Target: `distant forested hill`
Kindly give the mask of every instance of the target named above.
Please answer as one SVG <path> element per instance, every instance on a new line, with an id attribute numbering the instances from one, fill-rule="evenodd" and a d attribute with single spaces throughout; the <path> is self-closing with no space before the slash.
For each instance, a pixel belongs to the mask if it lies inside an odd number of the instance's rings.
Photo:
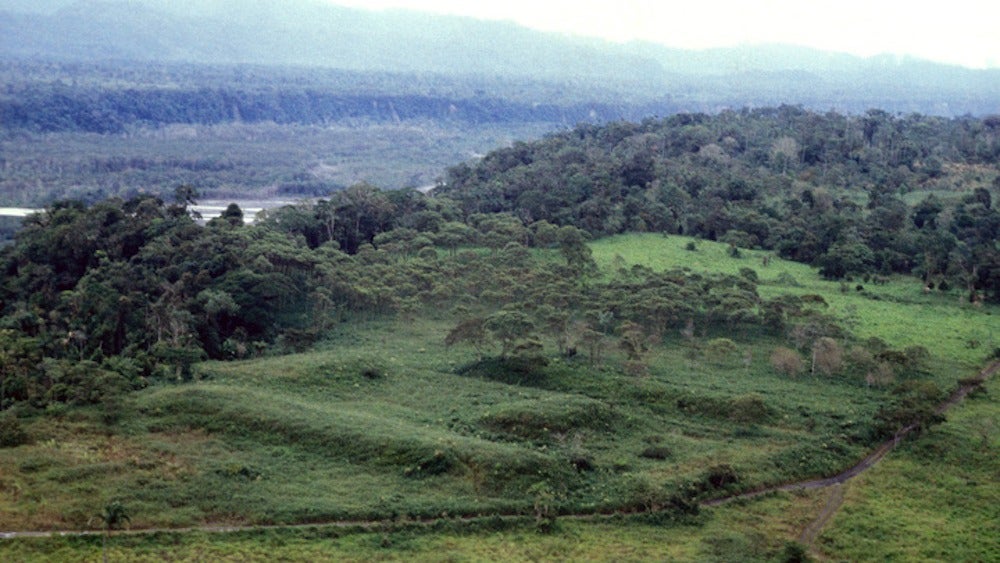
<path id="1" fill-rule="evenodd" d="M 538 221 L 581 228 L 597 236 L 634 231 L 678 233 L 731 243 L 734 253 L 740 248 L 771 248 L 784 257 L 817 265 L 830 278 L 911 272 L 931 282 L 965 283 L 974 299 L 976 289 L 988 289 L 993 299 L 1000 299 L 1000 216 L 992 204 L 1000 187 L 1000 117 L 948 119 L 915 115 L 900 118 L 878 110 L 854 117 L 832 113 L 820 114 L 789 106 L 776 108 L 707 114 L 683 114 L 635 123 L 618 122 L 600 126 L 583 126 L 530 143 L 520 143 L 492 152 L 480 161 L 451 168 L 439 193 L 457 201 L 466 213 L 508 213 L 528 224 Z"/>
<path id="2" fill-rule="evenodd" d="M 770 45 L 688 51 L 644 43 L 616 44 L 598 40 L 538 32 L 512 24 L 400 11 L 375 12 L 334 6 L 317 1 L 191 0 L 170 2 L 165 0 L 54 0 L 36 3 L 16 1 L 0 9 L 0 58 L 11 60 L 96 62 L 125 61 L 332 68 L 362 72 L 425 73 L 558 82 L 573 90 L 601 87 L 615 91 L 624 99 L 658 100 L 668 96 L 692 112 L 789 103 L 824 111 L 830 108 L 859 114 L 871 108 L 939 115 L 988 114 L 1000 108 L 1000 70 L 974 70 L 911 59 L 876 57 L 867 59 L 797 47 Z"/>

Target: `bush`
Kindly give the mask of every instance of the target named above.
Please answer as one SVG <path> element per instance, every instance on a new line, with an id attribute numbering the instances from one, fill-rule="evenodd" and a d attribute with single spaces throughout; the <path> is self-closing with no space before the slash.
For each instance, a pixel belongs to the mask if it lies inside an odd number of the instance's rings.
<path id="1" fill-rule="evenodd" d="M 802 287 L 802 284 L 798 282 L 794 276 L 787 272 L 781 272 L 776 278 L 774 283 L 777 285 L 789 287 Z"/>
<path id="2" fill-rule="evenodd" d="M 439 475 L 446 473 L 453 469 L 458 463 L 458 459 L 453 453 L 440 450 L 435 450 L 432 454 L 421 459 L 415 466 L 407 468 L 403 473 L 408 477 L 421 478 Z"/>
<path id="3" fill-rule="evenodd" d="M 734 421 L 740 423 L 757 423 L 765 421 L 771 415 L 771 411 L 760 395 L 754 394 L 750 394 L 734 398 L 730 400 L 730 413 L 729 418 Z"/>
<path id="4" fill-rule="evenodd" d="M 709 491 L 723 489 L 740 482 L 739 476 L 736 470 L 731 466 L 727 464 L 719 464 L 709 468 L 700 480 L 696 487 L 703 491 Z"/>
<path id="5" fill-rule="evenodd" d="M 804 368 L 804 363 L 798 352 L 786 347 L 776 347 L 770 357 L 771 366 L 778 372 L 789 377 L 795 377 L 801 374 Z"/>
<path id="6" fill-rule="evenodd" d="M 834 339 L 827 337 L 821 337 L 814 342 L 813 347 L 813 369 L 825 375 L 830 376 L 839 373 L 843 367 L 843 351 L 839 344 Z"/>
<path id="7" fill-rule="evenodd" d="M 804 563 L 812 561 L 805 546 L 797 542 L 790 541 L 785 544 L 780 555 L 779 560 L 784 563 Z"/>
<path id="8" fill-rule="evenodd" d="M 382 360 L 376 357 L 360 356 L 347 361 L 344 366 L 345 373 L 351 376 L 357 376 L 369 380 L 377 380 L 382 379 L 388 376 L 390 370 Z"/>
<path id="9" fill-rule="evenodd" d="M 0 448 L 14 447 L 28 443 L 28 436 L 24 430 L 19 420 L 14 416 L 8 413 L 0 416 Z"/>
<path id="10" fill-rule="evenodd" d="M 640 453 L 640 456 L 644 458 L 658 460 L 664 460 L 669 458 L 672 454 L 671 450 L 667 447 L 663 446 L 649 446 Z"/>
<path id="11" fill-rule="evenodd" d="M 545 380 L 545 373 L 544 369 L 548 363 L 547 359 L 541 356 L 533 357 L 523 357 L 513 356 L 506 358 L 487 358 L 460 367 L 455 371 L 460 375 L 472 376 L 514 385 L 538 386 Z"/>
<path id="12" fill-rule="evenodd" d="M 738 354 L 739 349 L 736 343 L 730 339 L 726 338 L 714 338 L 709 341 L 705 348 L 705 357 L 716 364 L 722 365 L 726 365 L 735 360 Z"/>
<path id="13" fill-rule="evenodd" d="M 740 276 L 749 281 L 755 284 L 759 282 L 759 277 L 757 273 L 754 269 L 746 267 L 740 267 L 739 272 Z"/>

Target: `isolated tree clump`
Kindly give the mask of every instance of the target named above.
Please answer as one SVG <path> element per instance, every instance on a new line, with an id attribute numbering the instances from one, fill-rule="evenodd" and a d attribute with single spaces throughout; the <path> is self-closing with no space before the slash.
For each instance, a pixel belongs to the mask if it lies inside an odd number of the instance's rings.
<path id="1" fill-rule="evenodd" d="M 457 344 L 464 343 L 472 346 L 480 357 L 489 341 L 489 335 L 485 326 L 485 319 L 478 317 L 475 317 L 461 320 L 448 334 L 445 339 L 445 345 L 449 347 Z"/>

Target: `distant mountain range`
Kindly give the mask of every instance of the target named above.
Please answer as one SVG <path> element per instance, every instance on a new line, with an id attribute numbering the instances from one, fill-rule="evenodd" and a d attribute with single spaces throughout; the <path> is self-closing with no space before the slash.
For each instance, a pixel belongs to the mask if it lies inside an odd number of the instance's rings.
<path id="1" fill-rule="evenodd" d="M 1000 70 L 974 70 L 913 59 L 886 56 L 866 58 L 782 45 L 763 45 L 695 51 L 672 49 L 649 43 L 616 44 L 598 40 L 538 32 L 510 23 L 405 11 L 374 12 L 337 6 L 314 0 L 6 0 L 0 14 L 0 58 L 93 61 L 113 60 L 324 67 L 360 71 L 416 72 L 520 78 L 588 85 L 613 83 L 617 88 L 655 99 L 668 95 L 676 100 L 701 103 L 706 110 L 745 105 L 800 104 L 815 108 L 860 111 L 868 107 L 946 115 L 1000 113 Z"/>

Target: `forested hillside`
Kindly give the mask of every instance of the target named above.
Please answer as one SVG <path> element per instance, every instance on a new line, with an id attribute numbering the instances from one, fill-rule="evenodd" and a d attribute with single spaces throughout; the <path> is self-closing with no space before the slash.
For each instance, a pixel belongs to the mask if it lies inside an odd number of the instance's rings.
<path id="1" fill-rule="evenodd" d="M 648 325 L 649 331 L 684 322 L 764 324 L 780 332 L 790 304 L 763 303 L 754 290 L 754 276 L 699 282 L 701 290 L 688 294 L 686 277 L 647 278 L 643 273 L 626 287 L 607 287 L 608 295 L 650 294 L 648 299 L 602 303 L 607 297 L 561 294 L 556 280 L 585 278 L 592 269 L 586 238 L 631 232 L 682 234 L 727 243 L 734 257 L 747 248 L 773 250 L 780 256 L 815 265 L 827 278 L 883 283 L 893 273 L 921 277 L 928 291 L 958 290 L 968 302 L 1000 301 L 1000 215 L 991 203 L 999 180 L 1000 120 L 896 117 L 876 111 L 857 118 L 784 107 L 717 115 L 683 114 L 661 120 L 588 126 L 492 152 L 482 160 L 450 169 L 446 183 L 427 196 L 412 190 L 387 191 L 359 184 L 320 201 L 273 210 L 253 226 L 244 226 L 238 205 L 201 228 L 186 212 L 197 191 L 188 186 L 177 188 L 173 205 L 151 195 L 104 201 L 91 207 L 64 201 L 29 219 L 3 257 L 4 285 L 0 297 L 5 323 L 4 341 L 26 378 L 6 385 L 5 400 L 68 400 L 75 385 L 102 379 L 79 373 L 67 388 L 46 372 L 62 364 L 40 363 L 42 357 L 68 360 L 59 370 L 128 373 L 129 385 L 168 366 L 182 377 L 197 359 L 246 357 L 266 348 L 297 349 L 321 337 L 324 328 L 346 314 L 400 312 L 454 300 L 549 303 L 554 309 L 537 320 L 562 335 L 577 314 L 617 311 L 615 318 Z M 522 270 L 530 248 L 559 248 L 565 264 Z M 504 356 L 522 339 L 520 309 L 503 328 Z M 483 273 L 479 254 L 458 251 L 470 246 L 488 249 L 500 270 Z M 480 340 L 488 324 L 465 326 L 456 338 Z"/>
<path id="2" fill-rule="evenodd" d="M 735 248 L 763 248 L 777 251 L 781 256 L 820 266 L 824 275 L 834 278 L 910 273 L 922 277 L 931 288 L 942 282 L 966 287 L 972 300 L 979 290 L 998 300 L 1000 216 L 991 204 L 1000 183 L 1000 117 L 941 119 L 917 115 L 895 116 L 876 110 L 861 116 L 815 113 L 784 105 L 780 108 L 706 114 L 686 114 L 634 123 L 613 123 L 606 126 L 581 126 L 534 143 L 519 143 L 492 153 L 480 161 L 452 168 L 438 193 L 455 199 L 466 213 L 511 213 L 527 223 L 539 221 L 576 226 L 596 236 L 635 231 L 685 234 L 730 243 Z"/>
<path id="3" fill-rule="evenodd" d="M 535 81 L 563 83 L 567 90 L 579 92 L 612 86 L 625 96 L 655 101 L 668 95 L 686 111 L 715 111 L 726 108 L 797 103 L 821 111 L 829 108 L 858 114 L 874 106 L 892 112 L 916 112 L 949 116 L 994 112 L 1000 99 L 1000 70 L 976 70 L 887 55 L 866 58 L 783 45 L 757 45 L 701 50 L 674 49 L 651 43 L 618 43 L 582 37 L 544 33 L 510 23 L 391 10 L 381 11 L 353 9 L 316 1 L 266 2 L 258 0 L 124 1 L 57 0 L 52 2 L 18 2 L 0 7 L 0 56 L 41 66 L 56 61 L 79 63 L 138 62 L 145 64 L 259 65 L 375 72 L 489 77 L 508 82 Z M 553 103 L 548 97 L 534 102 Z"/>

